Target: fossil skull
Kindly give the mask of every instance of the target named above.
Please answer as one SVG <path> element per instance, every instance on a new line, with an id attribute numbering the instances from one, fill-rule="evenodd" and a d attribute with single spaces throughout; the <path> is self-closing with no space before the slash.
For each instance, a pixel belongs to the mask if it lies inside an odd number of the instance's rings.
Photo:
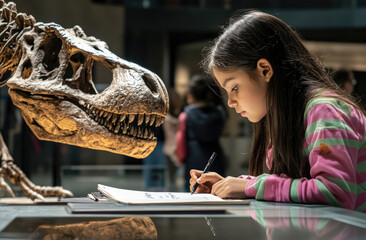
<path id="1" fill-rule="evenodd" d="M 9 94 L 14 104 L 20 108 L 25 121 L 39 139 L 75 145 L 82 147 L 108 151 L 138 158 L 143 158 L 153 151 L 156 143 L 152 128 L 161 125 L 168 111 L 168 98 L 166 89 L 160 78 L 155 74 L 133 63 L 123 60 L 108 50 L 107 44 L 93 37 L 87 37 L 80 27 L 76 26 L 70 29 L 65 29 L 54 23 L 35 23 L 29 26 L 25 26 L 12 42 L 3 48 L 3 54 L 11 51 L 12 59 L 7 65 L 11 71 L 2 72 L 1 84 L 7 84 L 9 88 Z M 98 62 L 113 72 L 113 78 L 109 87 L 98 93 L 93 82 L 93 65 Z M 18 13 L 13 19 L 20 18 Z M 27 18 L 23 16 L 21 20 Z"/>

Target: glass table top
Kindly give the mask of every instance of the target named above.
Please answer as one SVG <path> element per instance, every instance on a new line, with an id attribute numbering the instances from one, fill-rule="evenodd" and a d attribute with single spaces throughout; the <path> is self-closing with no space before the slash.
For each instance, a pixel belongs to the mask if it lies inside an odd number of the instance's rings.
<path id="1" fill-rule="evenodd" d="M 189 214 L 143 214 L 134 213 L 128 214 L 70 214 L 64 205 L 54 206 L 0 206 L 0 224 L 0 238 L 27 239 L 164 239 L 180 240 L 199 239 L 282 239 L 366 239 L 366 215 L 356 212 L 334 207 L 317 205 L 286 204 L 259 202 L 254 200 L 250 206 L 237 206 L 227 207 L 226 212 L 222 214 L 189 213 Z"/>

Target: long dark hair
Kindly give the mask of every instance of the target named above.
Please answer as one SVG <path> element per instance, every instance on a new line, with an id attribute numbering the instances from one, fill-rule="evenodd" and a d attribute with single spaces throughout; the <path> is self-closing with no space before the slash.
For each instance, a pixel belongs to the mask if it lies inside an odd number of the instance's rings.
<path id="1" fill-rule="evenodd" d="M 237 18 L 232 19 L 230 24 L 214 42 L 213 46 L 208 49 L 203 63 L 208 73 L 212 74 L 213 69 L 227 70 L 241 68 L 247 71 L 256 80 L 255 72 L 258 59 L 265 58 L 272 64 L 273 75 L 268 85 L 266 98 L 268 111 L 266 116 L 258 122 L 253 124 L 253 134 L 252 151 L 249 163 L 249 172 L 253 175 L 258 175 L 267 172 L 274 174 L 285 174 L 293 178 L 310 177 L 310 168 L 308 160 L 303 154 L 303 146 L 305 138 L 304 119 L 304 113 L 306 104 L 313 95 L 320 92 L 333 92 L 352 105 L 358 107 L 350 96 L 346 96 L 330 78 L 322 66 L 309 52 L 304 46 L 296 32 L 281 20 L 271 15 L 257 11 L 250 11 Z M 273 159 L 271 169 L 266 169 L 266 155 L 269 144 L 271 144 Z"/>

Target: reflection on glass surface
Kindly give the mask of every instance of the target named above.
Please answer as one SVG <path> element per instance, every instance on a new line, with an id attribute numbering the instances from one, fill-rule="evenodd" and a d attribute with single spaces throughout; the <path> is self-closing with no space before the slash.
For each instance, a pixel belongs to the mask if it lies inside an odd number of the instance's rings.
<path id="1" fill-rule="evenodd" d="M 145 240 L 153 240 L 157 239 L 157 232 L 154 224 L 149 217 L 126 217 L 105 221 L 97 221 L 83 222 L 61 225 L 55 225 L 49 224 L 39 225 L 34 232 L 30 235 L 30 239 L 96 239 L 120 239 L 133 240 L 138 239 Z"/>
<path id="2" fill-rule="evenodd" d="M 245 215 L 215 215 L 205 214 L 193 216 L 189 215 L 179 215 L 173 214 L 169 216 L 131 217 L 118 218 L 110 216 L 97 215 L 49 217 L 17 217 L 4 229 L 0 233 L 0 238 L 25 239 L 133 239 L 185 240 L 196 239 L 202 240 L 211 239 L 217 240 L 246 239 L 262 240 L 260 239 L 281 240 L 293 239 L 298 240 L 319 239 L 323 240 L 332 239 L 346 240 L 359 239 L 366 239 L 366 228 L 359 224 L 358 227 L 352 225 L 351 217 L 347 219 L 350 224 L 335 220 L 339 217 L 346 216 L 348 212 L 334 215 L 334 212 L 323 211 L 319 208 L 298 208 L 294 207 L 284 208 L 279 205 L 272 208 L 265 207 L 249 208 L 243 208 Z"/>
<path id="3" fill-rule="evenodd" d="M 297 239 L 295 240 L 308 239 L 362 239 L 366 239 L 366 229 L 347 224 L 328 218 L 318 217 L 310 211 L 305 209 L 290 209 L 283 209 L 269 210 L 257 209 L 248 211 L 252 218 L 258 222 L 266 231 L 266 239 L 272 240 L 279 239 Z"/>

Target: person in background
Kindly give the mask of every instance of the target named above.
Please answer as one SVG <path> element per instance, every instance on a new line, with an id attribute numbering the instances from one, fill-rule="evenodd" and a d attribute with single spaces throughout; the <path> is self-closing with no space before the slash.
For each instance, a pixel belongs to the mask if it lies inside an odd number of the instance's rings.
<path id="1" fill-rule="evenodd" d="M 165 191 L 165 178 L 166 164 L 166 160 L 165 156 L 163 152 L 164 138 L 164 131 L 162 126 L 158 126 L 160 127 L 154 128 L 154 135 L 157 139 L 157 144 L 153 152 L 147 157 L 143 160 L 144 166 L 143 172 L 145 185 L 145 190 L 150 191 Z"/>
<path id="2" fill-rule="evenodd" d="M 177 185 L 176 181 L 178 168 L 181 166 L 176 152 L 177 148 L 177 144 L 176 137 L 178 129 L 178 124 L 179 122 L 178 117 L 181 111 L 182 105 L 182 100 L 179 94 L 172 88 L 168 90 L 169 100 L 169 110 L 164 122 L 163 127 L 165 139 L 163 146 L 163 151 L 166 157 L 168 182 L 169 191 L 177 191 Z"/>
<path id="3" fill-rule="evenodd" d="M 210 156 L 214 152 L 218 153 L 215 161 L 211 166 L 211 170 L 224 175 L 225 169 L 225 160 L 224 153 L 219 141 L 226 121 L 226 112 L 224 108 L 221 104 L 218 104 L 217 96 L 212 91 L 208 85 L 213 82 L 201 75 L 196 75 L 190 80 L 187 95 L 187 105 L 179 116 L 179 127 L 177 135 L 177 152 L 180 162 L 185 165 L 185 191 L 189 191 L 190 169 L 204 169 Z"/>
<path id="4" fill-rule="evenodd" d="M 231 177 L 223 177 L 216 172 L 203 173 L 198 170 L 191 170 L 190 186 L 199 183 L 196 193 L 210 193 L 223 198 L 254 198 L 259 200 L 313 204 L 326 204 L 359 211 L 366 213 L 366 193 L 364 185 L 366 181 L 366 112 L 355 100 L 352 96 L 341 90 L 304 46 L 299 36 L 285 23 L 276 17 L 259 11 L 249 11 L 233 21 L 215 41 L 213 46 L 208 50 L 204 62 L 207 72 L 211 73 L 228 97 L 228 106 L 235 109 L 238 114 L 249 119 L 253 125 L 253 134 L 252 149 L 249 162 L 249 176 Z"/>
<path id="5" fill-rule="evenodd" d="M 344 69 L 339 69 L 332 74 L 332 79 L 343 89 L 350 94 L 351 94 L 354 92 L 354 88 L 357 83 L 357 82 L 352 71 Z"/>

